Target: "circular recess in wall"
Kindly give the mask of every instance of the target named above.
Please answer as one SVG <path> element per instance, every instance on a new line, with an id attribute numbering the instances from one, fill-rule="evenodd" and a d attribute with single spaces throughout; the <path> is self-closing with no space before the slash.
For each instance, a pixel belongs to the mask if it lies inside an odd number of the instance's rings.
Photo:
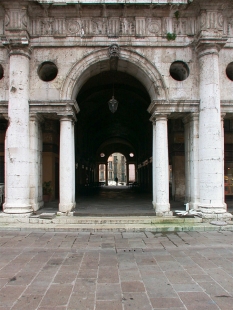
<path id="1" fill-rule="evenodd" d="M 1 64 L 0 65 L 0 81 L 4 76 L 4 70 Z"/>
<path id="2" fill-rule="evenodd" d="M 105 157 L 105 154 L 104 153 L 100 153 L 100 157 L 103 157 L 101 158 Z"/>
<path id="3" fill-rule="evenodd" d="M 48 82 L 54 80 L 56 77 L 58 72 L 58 68 L 57 67 L 53 62 L 47 61 L 41 64 L 38 69 L 38 75 L 42 81 Z"/>
<path id="4" fill-rule="evenodd" d="M 226 74 L 228 78 L 232 81 L 233 81 L 233 62 L 229 63 L 226 69 Z"/>
<path id="5" fill-rule="evenodd" d="M 172 78 L 178 81 L 183 81 L 187 79 L 189 75 L 189 68 L 187 64 L 181 61 L 176 61 L 172 63 L 170 67 L 170 74 Z"/>

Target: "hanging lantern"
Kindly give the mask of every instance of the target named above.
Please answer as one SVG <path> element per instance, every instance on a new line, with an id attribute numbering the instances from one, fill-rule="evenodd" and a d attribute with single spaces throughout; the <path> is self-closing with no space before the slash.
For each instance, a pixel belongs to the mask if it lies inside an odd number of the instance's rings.
<path id="1" fill-rule="evenodd" d="M 109 108 L 112 113 L 115 113 L 118 107 L 118 101 L 114 98 L 114 94 L 112 97 L 113 98 L 108 101 Z"/>

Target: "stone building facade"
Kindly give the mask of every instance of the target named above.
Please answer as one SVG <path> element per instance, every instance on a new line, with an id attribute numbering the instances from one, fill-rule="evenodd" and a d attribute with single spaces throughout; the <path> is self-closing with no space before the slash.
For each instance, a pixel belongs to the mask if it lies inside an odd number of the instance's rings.
<path id="1" fill-rule="evenodd" d="M 53 181 L 53 197 L 59 197 L 59 211 L 68 213 L 75 205 L 75 196 L 84 181 L 88 170 L 89 180 L 94 182 L 97 175 L 96 167 L 113 153 L 120 152 L 126 157 L 127 164 L 136 164 L 138 182 L 153 192 L 153 205 L 157 215 L 171 215 L 169 199 L 169 168 L 173 167 L 170 197 L 182 199 L 192 208 L 201 210 L 203 218 L 228 218 L 225 196 L 231 190 L 233 137 L 232 115 L 233 111 L 233 4 L 231 0 L 163 0 L 141 1 L 41 0 L 1 1 L 0 6 L 0 149 L 1 171 L 5 171 L 1 181 L 5 184 L 5 201 L 3 207 L 4 213 L 27 213 L 40 208 L 43 204 L 42 181 Z M 108 102 L 113 95 L 118 101 L 117 112 L 111 113 L 108 108 Z M 106 154 L 105 159 L 100 157 L 101 152 Z M 128 154 L 135 154 L 133 160 Z M 224 181 L 227 189 L 225 193 Z"/>

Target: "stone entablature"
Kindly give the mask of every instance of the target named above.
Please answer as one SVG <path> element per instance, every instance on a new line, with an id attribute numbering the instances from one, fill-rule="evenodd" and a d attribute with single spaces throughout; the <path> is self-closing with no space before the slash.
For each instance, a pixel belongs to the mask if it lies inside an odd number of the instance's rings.
<path id="1" fill-rule="evenodd" d="M 196 32 L 196 18 L 181 18 L 178 20 L 174 18 L 166 17 L 162 18 L 140 17 L 117 17 L 100 17 L 92 18 L 88 17 L 84 18 L 39 18 L 32 19 L 32 25 L 30 31 L 32 37 L 43 36 L 66 37 L 66 36 L 87 38 L 95 36 L 99 37 L 106 36 L 112 38 L 128 36 L 136 37 L 157 37 L 161 36 L 166 37 L 167 33 L 175 33 L 178 35 L 184 35 L 193 36 Z"/>
<path id="2" fill-rule="evenodd" d="M 194 6 L 190 0 L 190 5 L 186 6 L 189 1 L 154 1 L 160 6 L 152 5 L 153 1 L 148 5 L 148 1 L 143 1 L 143 6 L 139 7 L 135 3 L 117 7 L 113 9 L 102 2 L 92 1 L 83 2 L 85 4 L 95 3 L 94 7 L 86 5 L 82 6 L 82 1 L 75 5 L 70 2 L 65 5 L 52 5 L 56 2 L 50 1 L 26 1 L 23 5 L 18 4 L 12 8 L 11 6 L 16 3 L 7 3 L 3 1 L 3 5 L 0 16 L 0 34 L 3 34 L 2 42 L 14 39 L 15 35 L 22 38 L 23 41 L 28 40 L 28 36 L 35 38 L 40 36 L 59 38 L 73 37 L 86 39 L 94 37 L 102 37 L 115 38 L 124 37 L 147 38 L 145 37 L 167 40 L 167 35 L 173 33 L 177 36 L 187 36 L 191 41 L 195 35 L 218 37 L 225 36 L 233 37 L 233 16 L 229 12 L 228 7 L 223 5 L 220 9 L 212 9 L 201 8 L 196 5 L 200 1 L 196 1 Z M 117 5 L 125 2 L 117 1 Z M 39 6 L 37 2 L 44 4 Z M 58 2 L 60 4 L 67 2 Z M 78 1 L 73 1 L 74 4 Z"/>
<path id="3" fill-rule="evenodd" d="M 79 111 L 78 103 L 74 100 L 62 100 L 60 101 L 49 101 L 45 102 L 41 101 L 31 101 L 29 102 L 30 106 L 30 114 L 35 115 L 33 114 L 38 114 L 44 116 L 49 116 L 53 115 L 55 119 L 56 118 L 59 119 L 63 116 L 65 116 L 69 117 L 75 121 L 76 121 L 76 115 Z"/>
<path id="4" fill-rule="evenodd" d="M 30 115 L 41 115 L 45 117 L 52 117 L 58 120 L 60 117 L 65 115 L 70 117 L 74 120 L 76 120 L 76 115 L 79 111 L 78 103 L 74 100 L 46 101 L 33 101 L 29 101 L 30 111 Z M 151 114 L 168 114 L 168 118 L 184 117 L 185 114 L 190 113 L 199 113 L 199 100 L 170 100 L 169 102 L 165 100 L 153 100 L 147 110 Z M 224 115 L 223 114 L 224 118 L 233 118 L 233 100 L 221 100 L 221 111 Z M 1 101 L 0 110 L 0 118 L 6 118 L 7 120 L 8 103 L 7 101 Z"/>
<path id="5" fill-rule="evenodd" d="M 38 0 L 39 3 L 44 4 L 52 4 L 56 5 L 67 4 L 96 4 L 100 3 L 100 1 L 94 0 Z M 139 4 L 187 4 L 190 2 L 192 2 L 192 0 L 138 0 L 136 2 Z M 102 4 L 135 4 L 135 1 L 136 0 L 102 0 L 101 3 Z"/>

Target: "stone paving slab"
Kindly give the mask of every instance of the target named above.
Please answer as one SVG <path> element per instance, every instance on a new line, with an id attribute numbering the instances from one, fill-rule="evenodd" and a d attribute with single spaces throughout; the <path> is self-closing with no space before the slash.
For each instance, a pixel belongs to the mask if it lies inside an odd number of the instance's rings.
<path id="1" fill-rule="evenodd" d="M 233 299 L 233 231 L 182 231 L 166 233 L 162 232 L 114 232 L 108 231 L 91 232 L 71 231 L 61 232 L 25 230 L 0 230 L 0 309 L 54 310 L 58 309 L 69 310 L 160 310 L 177 310 L 218 309 L 227 310 L 232 309 Z"/>

